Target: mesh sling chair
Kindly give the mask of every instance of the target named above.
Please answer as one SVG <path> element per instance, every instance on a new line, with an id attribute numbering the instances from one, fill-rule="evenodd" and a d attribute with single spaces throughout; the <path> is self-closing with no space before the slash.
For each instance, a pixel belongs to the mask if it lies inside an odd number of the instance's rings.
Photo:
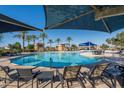
<path id="1" fill-rule="evenodd" d="M 81 87 L 85 87 L 79 75 L 81 67 L 82 66 L 67 66 L 69 67 L 65 67 L 64 70 L 63 74 L 61 74 L 57 69 L 57 75 L 59 76 L 60 82 L 62 86 L 62 88 L 64 88 L 64 84 L 66 81 L 67 84 L 68 89 L 69 87 L 69 81 L 71 84 L 71 86 L 73 81 L 78 81 L 81 86 Z"/>
<path id="2" fill-rule="evenodd" d="M 32 69 L 17 69 L 18 77 L 17 81 L 18 83 L 17 82 L 18 85 L 16 86 L 20 87 L 20 83 L 19 85 L 20 81 L 22 81 L 26 83 L 30 81 L 32 82 L 31 87 L 32 85 L 32 89 L 33 87 L 33 82 L 35 78 L 39 73 L 39 71 L 33 73 Z"/>
<path id="3" fill-rule="evenodd" d="M 107 71 L 109 76 L 111 76 L 114 80 L 113 84 L 115 88 L 117 85 L 116 80 L 120 86 L 121 87 L 123 88 L 124 86 L 124 65 L 119 63 L 115 63 L 114 65 L 113 63 L 113 69 L 108 69 L 108 71 Z"/>
<path id="4" fill-rule="evenodd" d="M 12 82 L 17 80 L 17 75 L 16 71 L 12 70 L 10 70 L 8 66 L 2 67 L 4 66 L 0 66 L 0 81 L 4 81 L 5 85 L 1 87 L 6 87 L 7 85 L 8 84 Z M 9 81 L 9 83 L 6 82 Z"/>
<path id="5" fill-rule="evenodd" d="M 104 83 L 110 87 L 112 87 L 112 85 L 108 82 L 107 82 L 105 78 L 109 79 L 107 78 L 111 79 L 111 77 L 108 77 L 107 72 L 106 70 L 111 63 L 100 63 L 102 64 L 98 64 L 93 67 L 89 72 L 84 72 L 83 71 L 82 76 L 89 81 L 93 88 L 94 86 L 95 88 L 96 82 L 97 80 L 101 79 Z"/>

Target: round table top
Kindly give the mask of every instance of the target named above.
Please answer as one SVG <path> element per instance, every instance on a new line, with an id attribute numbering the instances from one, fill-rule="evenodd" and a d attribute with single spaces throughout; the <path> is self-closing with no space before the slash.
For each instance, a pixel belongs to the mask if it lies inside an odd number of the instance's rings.
<path id="1" fill-rule="evenodd" d="M 41 72 L 39 75 L 38 74 L 36 78 L 39 79 L 52 79 L 54 75 L 54 72 L 52 71 L 43 71 L 45 72 Z"/>

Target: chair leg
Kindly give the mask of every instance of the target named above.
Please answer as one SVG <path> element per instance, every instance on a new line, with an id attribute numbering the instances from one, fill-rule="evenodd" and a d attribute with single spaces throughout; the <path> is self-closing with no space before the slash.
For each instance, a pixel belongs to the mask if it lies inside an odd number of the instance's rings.
<path id="1" fill-rule="evenodd" d="M 84 79 L 86 78 L 83 78 L 84 82 L 86 83 L 88 82 Z"/>
<path id="2" fill-rule="evenodd" d="M 69 87 L 69 82 L 67 81 L 66 80 L 67 84 L 68 89 Z"/>
<path id="3" fill-rule="evenodd" d="M 4 81 L 5 84 L 5 86 L 7 82 L 6 77 Z"/>
<path id="4" fill-rule="evenodd" d="M 37 81 L 37 89 L 39 86 L 39 80 L 37 79 L 36 83 Z"/>
<path id="5" fill-rule="evenodd" d="M 32 89 L 33 87 L 33 82 L 34 80 L 32 78 Z"/>
<path id="6" fill-rule="evenodd" d="M 116 88 L 116 79 L 114 77 L 113 81 L 111 78 L 112 87 Z"/>
<path id="7" fill-rule="evenodd" d="M 19 88 L 19 78 L 17 81 L 17 88 Z"/>
<path id="8" fill-rule="evenodd" d="M 103 78 L 101 78 L 102 82 L 103 82 L 108 86 L 111 88 L 113 87 L 113 82 L 111 81 L 112 84 L 111 84 L 108 82 Z"/>
<path id="9" fill-rule="evenodd" d="M 64 83 L 61 83 L 62 88 L 64 88 Z"/>
<path id="10" fill-rule="evenodd" d="M 64 81 L 60 81 L 61 87 L 64 88 Z"/>
<path id="11" fill-rule="evenodd" d="M 94 89 L 95 87 L 95 85 L 92 79 L 86 78 L 90 84 L 91 84 Z"/>
<path id="12" fill-rule="evenodd" d="M 73 82 L 71 81 L 70 83 L 72 87 L 73 83 Z"/>
<path id="13" fill-rule="evenodd" d="M 80 84 L 82 88 L 86 88 L 84 84 L 80 78 L 77 78 L 77 79 Z"/>
<path id="14" fill-rule="evenodd" d="M 54 75 L 51 79 L 51 88 L 53 88 L 53 85 Z"/>
<path id="15" fill-rule="evenodd" d="M 94 89 L 95 87 L 95 80 L 93 78 L 91 83 L 93 87 Z"/>

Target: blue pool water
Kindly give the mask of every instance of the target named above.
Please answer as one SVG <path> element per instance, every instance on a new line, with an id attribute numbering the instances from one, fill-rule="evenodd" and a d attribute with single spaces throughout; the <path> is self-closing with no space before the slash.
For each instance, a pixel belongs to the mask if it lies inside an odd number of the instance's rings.
<path id="1" fill-rule="evenodd" d="M 39 66 L 48 67 L 61 68 L 65 66 L 69 66 L 82 65 L 93 64 L 99 62 L 100 58 L 91 58 L 83 56 L 80 55 L 79 52 L 43 52 L 45 53 L 41 53 L 30 55 L 23 57 L 16 58 L 11 60 L 11 62 L 18 65 L 29 66 Z"/>

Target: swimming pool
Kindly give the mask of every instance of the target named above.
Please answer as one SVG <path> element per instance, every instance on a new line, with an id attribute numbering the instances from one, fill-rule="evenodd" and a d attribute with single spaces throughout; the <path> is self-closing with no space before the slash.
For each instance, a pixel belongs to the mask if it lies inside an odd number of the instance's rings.
<path id="1" fill-rule="evenodd" d="M 83 56 L 81 56 L 79 52 L 45 52 L 43 53 L 39 53 L 31 55 L 30 55 L 23 57 L 16 58 L 11 60 L 11 62 L 18 65 L 29 66 L 38 66 L 47 67 L 62 68 L 65 66 L 69 66 L 82 65 L 93 64 L 99 62 L 100 58 L 91 58 Z"/>

